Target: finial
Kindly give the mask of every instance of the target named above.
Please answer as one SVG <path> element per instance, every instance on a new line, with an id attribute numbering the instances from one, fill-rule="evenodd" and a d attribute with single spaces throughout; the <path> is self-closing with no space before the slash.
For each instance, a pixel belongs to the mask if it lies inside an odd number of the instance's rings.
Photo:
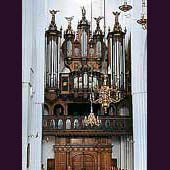
<path id="1" fill-rule="evenodd" d="M 82 16 L 85 17 L 86 13 L 86 11 L 84 7 L 84 6 L 81 8 L 82 12 Z"/>
<path id="2" fill-rule="evenodd" d="M 61 12 L 58 10 L 49 10 L 50 14 L 51 12 L 52 17 L 51 22 L 49 26 L 49 30 L 57 30 L 57 27 L 55 23 L 55 15 L 57 12 Z"/>
<path id="3" fill-rule="evenodd" d="M 58 10 L 49 10 L 50 14 L 51 12 L 52 18 L 51 23 L 53 23 L 54 25 L 55 21 L 55 14 L 58 14 L 56 13 L 61 11 Z"/>
<path id="4" fill-rule="evenodd" d="M 65 18 L 68 22 L 68 28 L 71 28 L 71 21 L 73 20 L 74 16 L 70 17 L 65 17 Z"/>
<path id="5" fill-rule="evenodd" d="M 118 18 L 120 14 L 120 12 L 116 12 L 118 11 L 112 13 L 115 15 L 115 20 L 114 31 L 122 31 L 121 25 L 119 23 Z"/>
<path id="6" fill-rule="evenodd" d="M 100 20 L 104 18 L 103 16 L 100 16 L 97 18 L 94 17 L 95 21 L 96 19 L 97 28 L 101 27 L 99 26 L 100 22 Z"/>
<path id="7" fill-rule="evenodd" d="M 116 12 L 118 11 L 112 13 L 115 15 L 115 24 L 118 25 L 119 23 L 118 18 L 120 14 L 120 12 Z"/>

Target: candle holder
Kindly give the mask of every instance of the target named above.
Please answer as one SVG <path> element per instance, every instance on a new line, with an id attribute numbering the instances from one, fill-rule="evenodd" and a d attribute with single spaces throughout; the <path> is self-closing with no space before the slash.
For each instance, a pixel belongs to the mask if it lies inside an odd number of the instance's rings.
<path id="1" fill-rule="evenodd" d="M 126 12 L 132 9 L 132 6 L 130 4 L 129 6 L 125 0 L 123 4 L 124 5 L 119 6 L 119 9 L 124 12 Z"/>
<path id="2" fill-rule="evenodd" d="M 90 127 L 99 126 L 101 121 L 100 122 L 98 115 L 96 118 L 95 115 L 93 111 L 92 100 L 92 94 L 90 94 L 91 107 L 90 111 L 91 110 L 89 115 L 87 116 L 89 117 L 85 116 L 84 120 L 85 126 L 90 126 L 88 125 L 92 126 Z"/>
<path id="3" fill-rule="evenodd" d="M 147 19 L 145 17 L 145 11 L 146 5 L 145 4 L 145 0 L 142 0 L 142 15 L 140 19 L 138 20 L 137 21 L 138 24 L 142 25 L 142 27 L 145 31 L 147 28 Z"/>
<path id="4" fill-rule="evenodd" d="M 137 20 L 137 23 L 142 25 L 142 27 L 145 31 L 147 28 L 147 20 L 144 16 L 144 13 L 141 18 L 142 19 Z"/>

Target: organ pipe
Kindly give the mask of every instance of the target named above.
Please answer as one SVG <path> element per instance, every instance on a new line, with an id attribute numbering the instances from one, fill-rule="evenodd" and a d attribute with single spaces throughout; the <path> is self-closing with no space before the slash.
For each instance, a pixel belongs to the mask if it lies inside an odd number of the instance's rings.
<path id="1" fill-rule="evenodd" d="M 126 89 L 125 80 L 125 36 L 126 32 L 123 32 L 120 23 L 119 25 L 118 16 L 121 14 L 118 12 L 113 12 L 113 13 L 115 16 L 115 24 L 112 32 L 109 32 L 108 37 L 108 44 L 110 48 L 110 57 L 111 75 L 111 84 L 113 88 L 117 88 L 118 91 L 121 91 Z"/>
<path id="2" fill-rule="evenodd" d="M 59 32 L 57 29 L 55 22 L 55 14 L 58 12 L 53 10 L 49 12 L 52 14 L 52 18 L 51 22 L 49 26 L 49 28 L 45 33 L 45 53 L 45 58 L 46 64 L 45 62 L 46 78 L 46 84 L 45 82 L 46 87 L 55 88 L 59 88 L 59 67 L 60 49 L 61 34 L 61 29 Z"/>

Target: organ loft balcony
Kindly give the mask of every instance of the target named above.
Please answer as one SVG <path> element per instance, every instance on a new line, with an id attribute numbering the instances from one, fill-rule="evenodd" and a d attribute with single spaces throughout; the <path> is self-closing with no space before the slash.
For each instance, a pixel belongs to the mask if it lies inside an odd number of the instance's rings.
<path id="1" fill-rule="evenodd" d="M 46 105 L 44 106 L 43 125 L 43 135 L 46 136 L 52 135 L 53 136 L 67 137 L 71 136 L 75 137 L 82 136 L 91 136 L 108 137 L 116 135 L 132 135 L 132 117 L 131 112 L 128 107 L 127 102 L 119 103 L 119 105 L 114 105 L 112 104 L 108 110 L 107 114 L 103 112 L 102 107 L 98 104 L 94 105 L 94 111 L 95 115 L 99 117 L 100 125 L 98 126 L 86 126 L 84 121 L 85 115 L 86 117 L 89 113 L 89 109 L 90 107 L 89 103 L 81 103 L 61 102 L 57 102 L 57 104 L 51 105 Z"/>

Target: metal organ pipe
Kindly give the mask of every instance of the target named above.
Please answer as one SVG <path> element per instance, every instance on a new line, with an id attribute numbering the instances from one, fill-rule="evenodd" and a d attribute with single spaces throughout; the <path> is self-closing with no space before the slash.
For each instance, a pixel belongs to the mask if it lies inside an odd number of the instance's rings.
<path id="1" fill-rule="evenodd" d="M 114 54 L 113 55 L 114 48 L 112 46 L 113 37 L 110 41 L 110 45 L 111 51 L 110 49 L 111 54 L 111 65 L 110 63 L 111 67 L 111 85 L 113 85 L 114 77 L 114 67 L 113 69 L 114 62 L 114 58 L 112 57 Z"/>
<path id="2" fill-rule="evenodd" d="M 54 44 L 54 37 L 52 37 L 52 42 L 51 40 L 52 46 L 51 52 L 52 58 L 52 75 L 51 79 L 52 87 L 54 87 L 54 54 L 55 56 L 54 51 L 55 53 Z"/>
<path id="3" fill-rule="evenodd" d="M 116 41 L 117 46 L 117 50 L 116 48 L 117 53 L 116 57 L 117 61 L 116 67 L 117 66 L 116 80 L 117 84 L 116 82 L 116 85 L 119 89 L 119 46 L 118 37 Z"/>
<path id="4" fill-rule="evenodd" d="M 56 81 L 57 84 L 58 89 L 59 87 L 59 70 L 60 70 L 59 66 L 60 62 L 59 63 L 60 55 L 60 44 L 61 38 L 59 38 L 59 40 L 57 44 L 57 61 L 56 59 L 57 63 L 57 70 L 56 68 L 57 76 L 57 83 Z"/>
<path id="5" fill-rule="evenodd" d="M 52 39 L 50 42 L 50 74 L 49 72 L 50 76 L 50 87 L 52 87 L 52 80 L 51 82 L 52 76 Z"/>
<path id="6" fill-rule="evenodd" d="M 45 51 L 46 57 L 46 84 L 47 86 L 52 88 L 55 87 L 59 88 L 59 66 L 60 50 L 60 44 L 59 46 L 60 41 L 58 40 L 59 38 L 56 34 L 52 35 L 50 35 L 47 32 L 46 43 L 46 53 Z"/>
<path id="7" fill-rule="evenodd" d="M 62 30 L 60 28 L 60 31 L 57 30 L 57 27 L 55 23 L 55 14 L 60 11 L 50 10 L 51 16 L 52 14 L 52 19 L 48 29 L 45 33 L 45 63 L 45 72 L 46 78 L 45 80 L 46 82 L 45 86 L 47 86 L 51 88 L 59 88 L 59 64 L 60 52 L 59 54 L 60 46 L 60 42 L 59 40 L 61 37 Z"/>
<path id="8" fill-rule="evenodd" d="M 88 80 L 88 76 L 86 72 L 84 74 L 84 88 L 87 88 Z"/>
<path id="9" fill-rule="evenodd" d="M 85 30 L 83 30 L 81 38 L 81 47 L 82 57 L 88 56 L 87 55 L 87 32 L 86 34 Z"/>
<path id="10" fill-rule="evenodd" d="M 122 64 L 120 66 L 120 73 L 121 79 L 120 78 L 121 81 L 120 86 L 122 89 L 124 80 L 123 69 L 123 64 Z M 119 43 L 121 43 L 120 56 L 122 56 L 121 59 L 120 57 L 121 63 L 122 63 L 123 63 L 123 45 L 122 47 L 123 43 L 122 40 L 123 42 L 123 39 L 121 39 L 122 41 Z"/>
<path id="11" fill-rule="evenodd" d="M 120 88 L 119 86 L 120 76 L 120 55 L 119 50 L 120 50 L 119 37 L 117 40 L 118 47 L 117 45 L 118 49 L 117 47 L 117 87 Z"/>
<path id="12" fill-rule="evenodd" d="M 109 32 L 108 37 L 109 37 L 108 42 L 110 50 L 110 57 L 111 65 L 110 63 L 111 69 L 111 85 L 114 87 L 118 88 L 118 91 L 121 91 L 122 87 L 125 91 L 125 36 L 126 32 L 122 32 L 122 29 L 120 23 L 119 25 L 118 16 L 121 14 L 118 12 L 113 12 L 113 13 L 115 16 L 115 24 L 112 32 Z M 119 97 L 121 97 L 121 94 L 119 94 Z"/>
<path id="13" fill-rule="evenodd" d="M 45 65 L 44 70 L 45 68 L 45 73 L 47 73 L 47 66 L 46 68 L 47 60 L 47 49 L 46 51 L 47 47 L 47 39 L 45 35 Z M 47 74 L 44 74 L 44 83 L 45 81 L 44 85 L 45 83 L 45 89 L 47 85 Z"/>
<path id="14" fill-rule="evenodd" d="M 51 42 L 50 39 L 47 47 L 48 54 L 48 58 L 47 56 L 49 63 L 49 71 L 48 75 L 49 83 L 49 87 L 51 87 Z"/>
<path id="15" fill-rule="evenodd" d="M 122 48 L 123 54 L 123 75 L 124 85 L 124 89 L 126 89 L 126 83 L 125 85 L 126 80 L 126 76 L 125 72 L 126 74 L 125 65 L 125 37 L 123 37 L 123 50 Z"/>
<path id="16" fill-rule="evenodd" d="M 109 43 L 110 41 L 111 55 L 111 85 L 116 86 L 120 89 L 123 87 L 125 90 L 125 52 L 124 41 L 125 43 L 124 35 L 120 34 L 116 35 L 113 34 L 113 38 L 110 38 Z"/>
<path id="17" fill-rule="evenodd" d="M 119 45 L 119 57 L 118 55 L 119 61 L 119 76 L 118 74 L 119 78 L 119 88 L 121 88 L 121 64 L 122 66 L 121 57 L 122 59 L 121 52 L 121 43 L 122 42 L 118 41 Z"/>
<path id="18" fill-rule="evenodd" d="M 122 79 L 121 74 L 121 62 L 122 64 L 121 59 L 122 59 L 121 54 L 121 42 L 119 40 L 119 88 L 121 88 L 121 77 Z"/>
<path id="19" fill-rule="evenodd" d="M 54 47 L 53 45 L 54 51 L 54 87 L 57 81 L 56 78 L 57 68 L 58 70 L 57 65 L 58 67 L 57 58 L 57 46 L 56 42 L 57 44 L 56 39 L 54 39 Z"/>
<path id="20" fill-rule="evenodd" d="M 46 58 L 45 62 L 46 60 L 45 67 L 46 73 L 45 71 L 46 75 L 45 73 L 46 79 L 46 81 L 45 86 L 49 86 L 49 74 L 48 76 L 49 72 L 49 66 L 48 53 L 47 49 L 48 47 L 48 38 L 46 37 L 45 51 L 45 60 Z"/>
<path id="21" fill-rule="evenodd" d="M 114 78 L 115 76 L 115 81 L 114 85 L 117 86 L 117 46 L 116 39 L 113 40 L 115 40 L 114 44 L 115 44 L 114 48 L 115 47 L 114 49 L 115 53 L 114 51 L 115 54 L 114 56 L 115 60 L 115 64 L 114 62 L 115 66 L 114 64 L 115 69 L 115 73 Z"/>

